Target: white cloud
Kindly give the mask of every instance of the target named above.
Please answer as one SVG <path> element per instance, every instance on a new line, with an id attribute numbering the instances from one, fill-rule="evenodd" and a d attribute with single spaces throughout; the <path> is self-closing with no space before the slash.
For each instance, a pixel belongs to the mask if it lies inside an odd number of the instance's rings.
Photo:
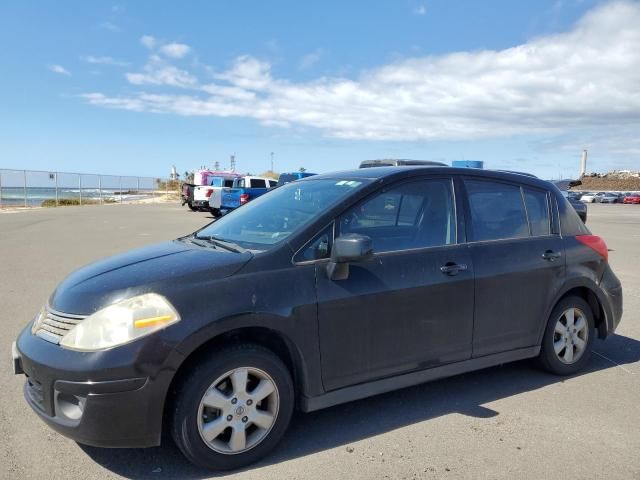
<path id="1" fill-rule="evenodd" d="M 57 64 L 52 64 L 54 65 L 49 65 L 48 68 L 51 72 L 58 74 L 69 76 L 71 75 L 71 72 L 70 72 L 62 66 Z"/>
<path id="2" fill-rule="evenodd" d="M 127 62 L 115 59 L 109 56 L 93 56 L 90 55 L 81 57 L 82 60 L 88 63 L 92 64 L 96 64 L 114 66 L 128 66 L 130 62 Z"/>
<path id="3" fill-rule="evenodd" d="M 640 122 L 640 4 L 628 2 L 606 3 L 588 13 L 569 32 L 541 37 L 509 49 L 465 52 L 405 59 L 363 72 L 356 78 L 320 78 L 307 82 L 297 82 L 273 77 L 270 64 L 250 56 L 239 57 L 228 70 L 214 74 L 215 83 L 203 85 L 190 73 L 154 59 L 140 73 L 127 75 L 128 81 L 139 86 L 147 84 L 181 87 L 180 93 L 169 90 L 153 95 L 142 92 L 115 97 L 96 93 L 85 99 L 95 105 L 132 110 L 190 115 L 231 116 L 253 118 L 267 125 L 292 125 L 316 128 L 330 136 L 350 139 L 393 140 L 467 139 L 529 134 L 556 135 L 588 128 L 605 130 L 624 127 L 637 132 Z"/>
<path id="4" fill-rule="evenodd" d="M 427 12 L 426 6 L 424 5 L 420 5 L 415 8 L 414 7 L 413 13 L 416 15 L 422 16 L 426 14 Z"/>
<path id="5" fill-rule="evenodd" d="M 148 35 L 143 35 L 140 39 L 140 43 L 144 46 L 149 49 L 154 49 L 157 43 L 156 39 L 152 36 Z"/>
<path id="6" fill-rule="evenodd" d="M 323 50 L 319 48 L 310 53 L 307 54 L 302 57 L 299 63 L 299 67 L 302 69 L 306 69 L 310 68 L 319 62 L 324 52 Z"/>
<path id="7" fill-rule="evenodd" d="M 170 43 L 162 46 L 159 50 L 161 53 L 169 57 L 178 59 L 183 57 L 190 52 L 190 48 L 188 45 L 179 43 Z"/>
<path id="8" fill-rule="evenodd" d="M 100 23 L 100 27 L 106 30 L 108 30 L 112 32 L 118 32 L 122 30 L 116 25 L 111 22 L 107 21 Z"/>
<path id="9" fill-rule="evenodd" d="M 270 72 L 271 67 L 269 63 L 257 59 L 248 55 L 244 55 L 235 59 L 231 68 L 225 72 L 213 75 L 215 78 L 226 81 L 238 87 L 250 90 L 266 90 L 273 82 Z"/>
<path id="10" fill-rule="evenodd" d="M 197 82 L 196 78 L 188 72 L 178 68 L 168 63 L 157 55 L 151 55 L 142 72 L 130 72 L 125 75 L 129 83 L 136 85 L 148 85 L 167 86 L 184 88 L 194 86 Z"/>

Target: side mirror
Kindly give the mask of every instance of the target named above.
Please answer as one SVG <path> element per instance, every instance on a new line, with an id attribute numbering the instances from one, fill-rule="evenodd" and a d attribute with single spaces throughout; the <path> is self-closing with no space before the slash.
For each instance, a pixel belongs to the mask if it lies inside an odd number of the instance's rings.
<path id="1" fill-rule="evenodd" d="M 332 249 L 331 259 L 327 266 L 327 271 L 328 277 L 332 280 L 343 280 L 349 277 L 349 264 L 363 261 L 369 258 L 373 255 L 372 241 L 370 237 L 358 234 L 346 234 L 335 239 Z"/>

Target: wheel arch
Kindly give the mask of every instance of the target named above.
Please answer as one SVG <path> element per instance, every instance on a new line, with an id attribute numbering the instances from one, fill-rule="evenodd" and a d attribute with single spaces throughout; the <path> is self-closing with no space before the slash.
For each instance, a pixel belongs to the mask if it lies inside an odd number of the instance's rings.
<path id="1" fill-rule="evenodd" d="M 228 345 L 240 343 L 251 343 L 259 345 L 273 352 L 285 364 L 291 375 L 294 385 L 296 397 L 296 407 L 300 406 L 298 401 L 308 388 L 308 374 L 304 355 L 288 335 L 280 329 L 273 328 L 271 324 L 278 324 L 278 322 L 266 321 L 263 316 L 258 320 L 254 314 L 240 317 L 235 317 L 221 323 L 227 324 L 227 328 L 216 328 L 214 332 L 207 329 L 192 336 L 181 348 L 184 355 L 182 362 L 178 366 L 169 386 L 165 400 L 163 424 L 167 422 L 167 417 L 172 407 L 172 399 L 175 394 L 177 385 L 185 372 L 205 355 L 218 351 Z"/>
<path id="2" fill-rule="evenodd" d="M 594 323 L 598 333 L 598 337 L 602 339 L 608 335 L 608 326 L 607 315 L 603 306 L 604 304 L 597 293 L 599 289 L 596 284 L 591 285 L 590 282 L 584 281 L 582 282 L 572 282 L 566 285 L 558 294 L 548 309 L 546 317 L 548 321 L 550 315 L 557 304 L 565 298 L 572 296 L 577 296 L 585 300 L 591 308 L 594 318 Z M 547 322 L 545 322 L 539 337 L 539 342 L 541 342 Z"/>

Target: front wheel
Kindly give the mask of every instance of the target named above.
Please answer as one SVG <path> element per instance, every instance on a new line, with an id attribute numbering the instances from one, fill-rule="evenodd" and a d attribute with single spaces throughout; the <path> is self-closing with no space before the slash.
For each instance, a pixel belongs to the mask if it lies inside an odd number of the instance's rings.
<path id="1" fill-rule="evenodd" d="M 241 344 L 216 352 L 191 369 L 182 380 L 174 392 L 175 400 L 173 412 L 172 435 L 178 447 L 191 462 L 202 467 L 214 470 L 226 470 L 239 468 L 258 461 L 274 448 L 287 429 L 294 408 L 294 388 L 288 369 L 276 355 L 261 346 L 250 344 Z"/>
<path id="2" fill-rule="evenodd" d="M 593 313 L 588 303 L 582 298 L 575 296 L 571 296 L 563 299 L 558 303 L 552 312 L 548 322 L 542 342 L 539 360 L 542 367 L 552 373 L 559 375 L 571 375 L 582 369 L 589 360 L 593 340 L 594 326 Z"/>

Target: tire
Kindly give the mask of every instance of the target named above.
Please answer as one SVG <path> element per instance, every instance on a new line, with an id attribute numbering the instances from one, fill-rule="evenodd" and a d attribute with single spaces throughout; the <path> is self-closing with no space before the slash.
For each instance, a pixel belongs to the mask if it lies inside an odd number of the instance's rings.
<path id="1" fill-rule="evenodd" d="M 571 375 L 583 369 L 588 362 L 591 354 L 591 349 L 595 333 L 593 313 L 588 303 L 582 298 L 575 296 L 570 296 L 560 300 L 553 310 L 547 323 L 541 346 L 541 351 L 538 358 L 540 366 L 551 373 L 558 375 Z M 569 311 L 573 311 L 573 323 L 570 319 L 571 315 Z M 572 323 L 573 328 L 566 328 Z"/>
<path id="2" fill-rule="evenodd" d="M 171 432 L 174 441 L 188 460 L 201 467 L 213 470 L 227 470 L 240 468 L 258 461 L 273 449 L 286 431 L 292 415 L 295 400 L 293 383 L 289 371 L 282 361 L 268 349 L 252 344 L 238 344 L 218 352 L 190 368 L 175 388 L 172 411 Z M 236 432 L 246 443 L 235 440 Z M 273 387 L 272 391 L 261 400 L 259 398 Z M 245 390 L 234 386 L 245 384 Z M 208 434 L 211 440 L 205 438 Z"/>
<path id="3" fill-rule="evenodd" d="M 197 211 L 197 208 L 193 206 L 194 205 L 190 202 L 187 202 L 188 206 L 191 211 Z"/>
<path id="4" fill-rule="evenodd" d="M 218 218 L 222 216 L 220 209 L 214 208 L 210 208 L 209 210 L 212 215 L 214 218 Z"/>

